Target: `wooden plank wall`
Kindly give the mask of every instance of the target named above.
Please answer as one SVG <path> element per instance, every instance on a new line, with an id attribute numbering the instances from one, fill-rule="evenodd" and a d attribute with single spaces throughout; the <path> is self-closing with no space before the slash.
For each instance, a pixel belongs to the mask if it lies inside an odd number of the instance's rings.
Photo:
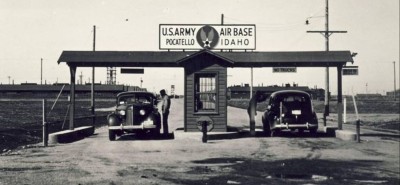
<path id="1" fill-rule="evenodd" d="M 202 116 L 209 116 L 214 122 L 214 128 L 211 132 L 227 132 L 227 99 L 226 95 L 227 91 L 227 71 L 226 67 L 223 67 L 210 61 L 206 62 L 212 62 L 207 65 L 194 65 L 190 68 L 185 68 L 185 131 L 190 132 L 194 132 L 199 131 L 196 120 Z M 194 88 L 195 74 L 198 72 L 216 72 L 217 74 L 218 86 L 217 84 L 218 91 L 218 95 L 217 99 L 218 103 L 218 109 L 217 113 L 206 114 L 202 113 L 200 114 L 194 112 L 194 96 L 195 86 Z M 206 63 L 203 61 L 196 61 L 201 62 Z"/>

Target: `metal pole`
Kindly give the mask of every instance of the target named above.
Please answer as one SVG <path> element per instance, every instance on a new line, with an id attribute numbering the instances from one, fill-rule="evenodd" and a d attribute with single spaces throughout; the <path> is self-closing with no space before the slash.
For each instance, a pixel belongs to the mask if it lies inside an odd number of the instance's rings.
<path id="1" fill-rule="evenodd" d="M 251 67 L 251 78 L 250 91 L 250 100 L 252 98 L 253 92 L 253 67 Z"/>
<path id="2" fill-rule="evenodd" d="M 342 93 L 342 69 L 343 65 L 342 67 L 341 65 L 337 67 L 337 71 L 338 91 L 337 103 L 338 119 L 338 129 L 341 130 L 342 130 L 343 119 L 342 116 L 342 98 L 343 100 Z"/>
<path id="3" fill-rule="evenodd" d="M 95 124 L 96 115 L 95 114 L 95 98 L 94 94 L 95 82 L 95 67 L 92 67 L 92 75 L 91 92 L 91 106 L 92 122 L 93 127 Z M 93 51 L 95 51 L 96 32 L 96 27 L 94 24 L 93 29 Z"/>
<path id="4" fill-rule="evenodd" d="M 61 89 L 57 97 L 52 106 L 50 111 L 52 111 L 54 108 L 57 102 L 63 91 L 65 87 L 65 84 L 64 84 Z"/>
<path id="5" fill-rule="evenodd" d="M 75 110 L 75 84 L 76 68 L 78 67 L 74 66 L 70 66 L 70 73 L 71 77 L 70 82 L 70 113 L 69 124 L 69 128 L 70 130 L 74 130 L 74 126 Z"/>
<path id="6" fill-rule="evenodd" d="M 360 122 L 361 122 L 359 117 L 357 105 L 355 99 L 354 94 L 352 94 L 352 97 L 355 111 L 356 115 L 356 136 L 357 142 L 360 142 Z"/>
<path id="7" fill-rule="evenodd" d="M 203 121 L 202 124 L 202 134 L 203 132 L 202 137 L 202 141 L 203 143 L 207 143 L 207 138 L 208 140 L 207 135 L 207 126 L 208 122 L 207 121 Z"/>
<path id="8" fill-rule="evenodd" d="M 43 58 L 41 58 L 41 86 L 42 84 L 43 70 Z"/>
<path id="9" fill-rule="evenodd" d="M 344 112 L 343 110 L 344 114 L 343 119 L 343 123 L 346 123 L 347 121 L 347 101 L 345 96 L 343 99 L 343 104 Z"/>
<path id="10" fill-rule="evenodd" d="M 323 118 L 324 122 L 324 126 L 326 126 L 326 117 L 329 116 L 329 66 L 327 66 L 325 70 L 325 97 L 324 104 L 325 108 Z M 329 4 L 328 0 L 326 0 L 326 8 L 325 21 L 326 19 L 325 28 L 325 34 L 326 50 L 328 53 L 329 49 L 329 10 L 328 6 Z"/>
<path id="11" fill-rule="evenodd" d="M 46 110 L 47 103 L 46 99 L 43 99 L 42 103 L 43 107 L 42 106 L 43 116 L 42 114 L 43 120 L 42 124 L 43 126 L 43 146 L 47 147 L 48 145 L 48 127 L 47 120 L 46 116 L 47 118 L 46 112 L 47 114 L 47 108 Z"/>
<path id="12" fill-rule="evenodd" d="M 225 24 L 224 23 L 224 14 L 221 14 L 221 25 Z M 222 48 L 220 51 L 223 52 Z"/>
<path id="13" fill-rule="evenodd" d="M 358 118 L 356 121 L 356 132 L 357 142 L 360 143 L 360 121 Z"/>
<path id="14" fill-rule="evenodd" d="M 396 72 L 395 61 L 393 61 L 393 65 L 394 75 L 394 99 L 396 102 Z"/>

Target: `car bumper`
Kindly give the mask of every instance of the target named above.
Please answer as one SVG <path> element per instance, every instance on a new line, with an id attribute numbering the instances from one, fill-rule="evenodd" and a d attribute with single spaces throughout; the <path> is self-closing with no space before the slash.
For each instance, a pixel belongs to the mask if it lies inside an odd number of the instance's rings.
<path id="1" fill-rule="evenodd" d="M 158 126 L 154 125 L 152 121 L 148 121 L 150 122 L 144 122 L 140 125 L 124 125 L 122 124 L 118 126 L 108 126 L 108 129 L 111 130 L 141 130 L 152 129 L 156 129 L 157 127 Z"/>
<path id="2" fill-rule="evenodd" d="M 274 125 L 274 129 L 308 129 L 306 130 L 318 128 L 318 124 L 311 124 L 307 122 L 308 123 L 302 124 L 295 124 L 283 123 Z"/>

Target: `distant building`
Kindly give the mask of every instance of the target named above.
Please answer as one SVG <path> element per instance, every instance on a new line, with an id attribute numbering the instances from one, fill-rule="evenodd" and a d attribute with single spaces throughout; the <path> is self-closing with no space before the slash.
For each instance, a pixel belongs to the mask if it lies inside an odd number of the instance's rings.
<path id="1" fill-rule="evenodd" d="M 65 85 L 60 97 L 68 97 L 70 92 L 70 88 L 69 84 L 58 83 L 51 85 L 39 85 L 35 83 L 23 83 L 20 85 L 0 85 L 0 98 L 56 98 L 59 93 L 64 85 Z M 141 88 L 137 86 L 113 85 L 109 85 L 95 84 L 95 98 L 114 98 L 118 93 L 126 91 L 148 91 L 144 88 Z M 91 85 L 92 84 L 88 83 L 83 85 L 75 85 L 76 98 L 91 98 Z"/>
<path id="2" fill-rule="evenodd" d="M 377 93 L 375 94 L 356 94 L 356 98 L 359 100 L 378 100 L 386 98 L 382 95 Z"/>
<path id="3" fill-rule="evenodd" d="M 397 97 L 395 98 L 400 99 L 400 89 L 399 89 L 395 91 L 392 91 L 386 92 L 386 96 L 389 97 L 393 97 L 391 98 Z"/>
<path id="4" fill-rule="evenodd" d="M 324 96 L 325 90 L 316 88 L 312 89 L 306 86 L 298 86 L 297 84 L 289 85 L 291 84 L 287 84 L 280 86 L 276 85 L 272 86 L 253 86 L 253 93 L 257 91 L 269 95 L 276 91 L 285 90 L 300 90 L 309 93 L 314 100 L 324 100 Z M 233 86 L 228 87 L 228 99 L 249 99 L 250 97 L 250 88 L 249 84 L 244 84 L 243 86 L 239 85 Z"/>

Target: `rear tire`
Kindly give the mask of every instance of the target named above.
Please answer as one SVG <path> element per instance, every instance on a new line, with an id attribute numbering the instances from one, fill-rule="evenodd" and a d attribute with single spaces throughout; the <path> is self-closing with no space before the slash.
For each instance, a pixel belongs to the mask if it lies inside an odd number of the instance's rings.
<path id="1" fill-rule="evenodd" d="M 160 135 L 160 129 L 158 128 L 154 129 L 153 128 L 150 132 L 151 137 L 156 138 L 158 138 Z"/>
<path id="2" fill-rule="evenodd" d="M 275 137 L 280 135 L 280 130 L 276 129 L 277 130 L 271 130 L 270 135 L 271 137 Z"/>
<path id="3" fill-rule="evenodd" d="M 116 139 L 116 135 L 115 131 L 111 130 L 109 130 L 109 140 L 111 141 L 115 141 Z"/>
<path id="4" fill-rule="evenodd" d="M 317 135 L 317 128 L 314 128 L 309 130 L 311 136 L 316 137 Z"/>
<path id="5" fill-rule="evenodd" d="M 263 120 L 263 131 L 265 135 L 265 136 L 269 137 L 271 135 L 271 131 L 269 123 L 267 121 Z"/>

